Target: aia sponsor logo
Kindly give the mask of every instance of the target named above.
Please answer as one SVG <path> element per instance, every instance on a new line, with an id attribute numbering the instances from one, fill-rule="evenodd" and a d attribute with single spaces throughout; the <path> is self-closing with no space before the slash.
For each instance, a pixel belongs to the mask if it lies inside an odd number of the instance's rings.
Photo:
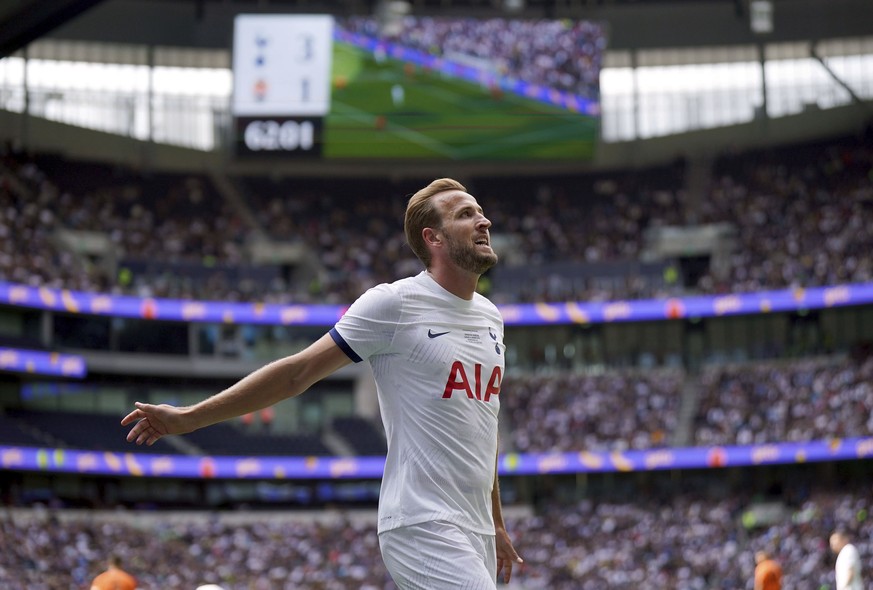
<path id="1" fill-rule="evenodd" d="M 456 391 L 464 393 L 470 399 L 474 399 L 488 403 L 492 396 L 498 396 L 502 380 L 502 369 L 498 366 L 494 366 L 488 378 L 483 391 L 482 367 L 481 363 L 476 363 L 470 370 L 466 369 L 461 361 L 455 360 L 451 367 L 442 398 L 446 399 L 451 398 Z"/>

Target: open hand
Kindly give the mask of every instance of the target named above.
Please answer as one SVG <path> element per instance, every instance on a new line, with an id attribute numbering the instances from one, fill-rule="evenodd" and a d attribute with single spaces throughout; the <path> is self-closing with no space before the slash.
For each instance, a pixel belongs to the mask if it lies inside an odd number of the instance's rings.
<path id="1" fill-rule="evenodd" d="M 121 424 L 126 425 L 136 423 L 127 435 L 126 440 L 140 445 L 145 444 L 150 446 L 164 436 L 171 434 L 180 434 L 194 430 L 185 425 L 184 414 L 180 408 L 166 404 L 157 405 L 135 402 L 136 408 L 122 419 Z"/>

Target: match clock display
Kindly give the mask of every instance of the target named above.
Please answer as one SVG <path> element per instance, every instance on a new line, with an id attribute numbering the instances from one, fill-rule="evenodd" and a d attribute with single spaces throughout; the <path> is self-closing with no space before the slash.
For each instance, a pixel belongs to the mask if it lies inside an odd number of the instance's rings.
<path id="1" fill-rule="evenodd" d="M 331 69 L 334 19 L 328 15 L 240 15 L 235 19 L 233 62 L 233 112 L 235 123 L 237 154 L 279 154 L 317 157 L 321 155 L 324 119 L 330 111 Z"/>

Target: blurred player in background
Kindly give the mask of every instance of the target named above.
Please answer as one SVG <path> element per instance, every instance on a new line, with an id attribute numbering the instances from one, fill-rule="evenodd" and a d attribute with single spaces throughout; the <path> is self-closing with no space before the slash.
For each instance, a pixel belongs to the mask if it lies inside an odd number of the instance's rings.
<path id="1" fill-rule="evenodd" d="M 782 571 L 781 567 L 771 556 L 767 551 L 758 551 L 755 555 L 755 559 L 756 565 L 754 575 L 754 590 L 781 590 L 782 586 Z"/>
<path id="2" fill-rule="evenodd" d="M 299 394 L 348 363 L 369 360 L 374 373 L 381 414 L 389 444 L 379 502 L 378 529 L 383 559 L 396 584 L 403 589 L 492 589 L 499 574 L 509 583 L 514 563 L 522 563 L 504 527 L 497 476 L 499 392 L 504 370 L 503 321 L 495 305 L 475 291 L 481 275 L 498 262 L 490 240 L 490 222 L 474 197 L 459 182 L 447 178 L 435 180 L 409 198 L 404 225 L 408 244 L 426 267 L 419 275 L 374 287 L 361 296 L 327 334 L 301 352 L 266 365 L 224 391 L 188 408 L 141 403 L 121 421 L 125 425 L 134 424 L 126 440 L 150 445 L 167 434 L 181 434 L 266 407 Z"/>
<path id="3" fill-rule="evenodd" d="M 106 570 L 95 577 L 90 586 L 90 590 L 135 590 L 138 586 L 135 578 L 121 568 L 122 562 L 120 557 L 116 555 L 109 556 Z"/>
<path id="4" fill-rule="evenodd" d="M 839 530 L 833 533 L 830 538 L 830 548 L 837 556 L 835 566 L 836 590 L 864 590 L 861 572 L 861 563 L 859 551 L 850 541 L 846 532 Z"/>

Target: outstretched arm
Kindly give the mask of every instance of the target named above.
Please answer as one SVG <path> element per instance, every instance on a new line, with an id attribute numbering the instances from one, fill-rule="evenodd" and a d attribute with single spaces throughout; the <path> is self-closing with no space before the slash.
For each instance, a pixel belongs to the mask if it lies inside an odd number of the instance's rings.
<path id="1" fill-rule="evenodd" d="M 301 352 L 275 361 L 257 370 L 227 389 L 192 406 L 178 407 L 166 404 L 156 405 L 137 402 L 135 409 L 122 419 L 121 425 L 135 424 L 126 437 L 129 442 L 151 445 L 165 435 L 186 433 L 222 421 L 267 407 L 285 399 L 301 394 L 313 384 L 351 362 L 349 358 L 335 343 L 328 333 Z"/>
<path id="2" fill-rule="evenodd" d="M 497 472 L 497 460 L 495 460 L 495 471 L 494 482 L 492 490 L 492 511 L 495 527 L 495 538 L 497 558 L 497 573 L 498 579 L 502 571 L 505 584 L 510 582 L 514 563 L 522 564 L 523 560 L 519 556 L 514 547 L 505 528 L 505 524 L 503 519 L 499 488 L 499 482 Z"/>

